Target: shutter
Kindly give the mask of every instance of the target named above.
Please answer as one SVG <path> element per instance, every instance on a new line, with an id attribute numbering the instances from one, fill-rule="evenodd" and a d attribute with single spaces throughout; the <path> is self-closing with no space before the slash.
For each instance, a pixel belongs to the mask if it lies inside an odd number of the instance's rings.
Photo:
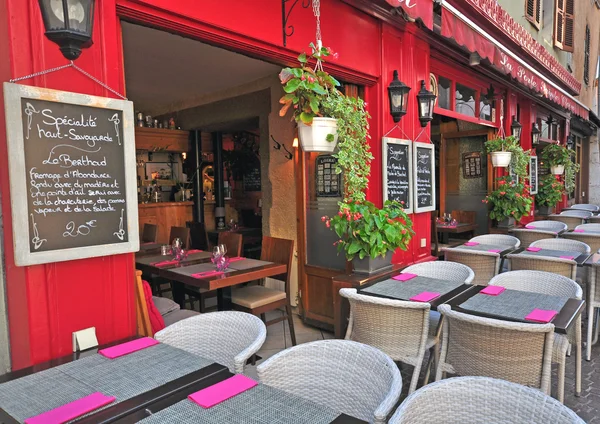
<path id="1" fill-rule="evenodd" d="M 564 26 L 563 49 L 564 51 L 573 52 L 574 44 L 574 0 L 564 0 L 565 5 L 564 22 Z"/>
<path id="2" fill-rule="evenodd" d="M 526 0 L 525 5 L 525 15 L 527 20 L 531 23 L 538 29 L 540 29 L 541 19 L 541 0 Z"/>
<path id="3" fill-rule="evenodd" d="M 589 86 L 590 57 L 590 49 L 591 37 L 589 25 L 586 25 L 585 39 L 584 56 L 584 83 Z"/>
<path id="4" fill-rule="evenodd" d="M 564 0 L 555 0 L 555 5 L 554 28 L 554 44 L 557 48 L 563 49 L 564 32 Z"/>

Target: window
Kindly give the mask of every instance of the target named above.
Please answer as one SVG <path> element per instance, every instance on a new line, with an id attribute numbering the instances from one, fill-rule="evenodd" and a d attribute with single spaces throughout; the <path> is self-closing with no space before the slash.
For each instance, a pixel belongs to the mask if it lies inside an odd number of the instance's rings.
<path id="1" fill-rule="evenodd" d="M 539 30 L 541 26 L 541 14 L 542 0 L 527 0 L 525 3 L 525 16 L 527 20 L 531 23 Z"/>
<path id="2" fill-rule="evenodd" d="M 586 85 L 589 85 L 590 60 L 590 46 L 591 38 L 589 25 L 586 25 L 585 37 L 584 46 L 584 53 L 583 78 Z"/>
<path id="3" fill-rule="evenodd" d="M 440 76 L 438 79 L 438 107 L 449 110 L 451 109 L 450 97 L 451 89 L 451 81 L 448 79 Z"/>
<path id="4" fill-rule="evenodd" d="M 574 0 L 555 0 L 554 32 L 554 45 L 564 51 L 573 52 L 574 40 Z"/>
<path id="5" fill-rule="evenodd" d="M 476 103 L 475 99 L 477 95 L 477 93 L 475 89 L 470 88 L 456 82 L 455 103 L 455 108 L 456 112 L 468 116 L 475 117 L 476 115 L 475 105 Z"/>

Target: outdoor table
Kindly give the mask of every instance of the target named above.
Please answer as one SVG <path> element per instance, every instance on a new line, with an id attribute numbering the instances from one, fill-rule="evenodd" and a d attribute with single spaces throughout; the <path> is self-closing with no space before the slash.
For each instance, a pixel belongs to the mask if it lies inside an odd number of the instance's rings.
<path id="1" fill-rule="evenodd" d="M 95 349 L 0 376 L 0 423 L 22 422 L 27 418 L 35 416 L 96 392 L 117 398 L 114 402 L 78 420 L 77 423 L 105 423 L 112 422 L 121 415 L 128 414 L 146 407 L 150 404 L 164 399 L 192 385 L 212 385 L 215 376 L 229 372 L 225 366 L 217 364 L 212 361 L 165 344 L 158 344 L 111 360 L 97 353 Z M 122 343 L 120 342 L 100 347 L 99 349 Z"/>
<path id="2" fill-rule="evenodd" d="M 192 274 L 217 270 L 211 262 L 197 263 L 183 263 L 179 266 L 175 265 L 161 268 L 154 267 L 153 273 L 173 282 L 173 300 L 181 305 L 184 304 L 185 298 L 184 285 L 196 287 L 210 291 L 217 290 L 218 311 L 232 309 L 231 296 L 232 286 L 252 281 L 287 273 L 287 265 L 252 259 L 243 259 L 231 263 L 228 269 L 223 274 L 206 276 L 201 278 L 193 277 Z"/>
<path id="3" fill-rule="evenodd" d="M 591 266 L 594 264 L 600 263 L 600 253 L 594 253 L 587 258 L 583 265 L 586 266 Z"/>
<path id="4" fill-rule="evenodd" d="M 474 223 L 459 223 L 455 226 L 438 224 L 436 222 L 436 228 L 437 232 L 442 234 L 442 237 L 440 239 L 442 244 L 448 244 L 448 238 L 450 233 L 454 234 L 458 234 L 470 232 L 472 236 L 473 235 L 478 226 Z"/>
<path id="5" fill-rule="evenodd" d="M 469 290 L 464 292 L 447 302 L 454 310 L 472 315 L 509 321 L 536 324 L 523 318 L 535 308 L 556 310 L 559 312 L 551 322 L 555 327 L 555 332 L 565 334 L 570 327 L 575 323 L 576 319 L 583 310 L 585 305 L 584 300 L 549 295 L 508 289 L 496 296 L 487 295 L 478 293 L 486 286 L 474 286 Z"/>
<path id="6" fill-rule="evenodd" d="M 481 243 L 474 246 L 471 246 L 463 244 L 454 245 L 448 249 L 458 248 L 464 250 L 470 250 L 486 252 L 495 251 L 499 251 L 495 253 L 497 253 L 503 258 L 508 254 L 513 252 L 517 249 L 513 247 L 508 247 L 505 245 L 499 245 L 485 244 Z"/>
<path id="7" fill-rule="evenodd" d="M 566 251 L 550 249 L 542 249 L 537 252 L 527 251 L 526 248 L 520 248 L 513 253 L 515 254 L 522 255 L 526 255 L 546 257 L 560 258 L 560 256 L 572 256 L 575 258 L 573 260 L 577 262 L 577 266 L 582 267 L 590 256 L 590 254 L 573 251 Z"/>

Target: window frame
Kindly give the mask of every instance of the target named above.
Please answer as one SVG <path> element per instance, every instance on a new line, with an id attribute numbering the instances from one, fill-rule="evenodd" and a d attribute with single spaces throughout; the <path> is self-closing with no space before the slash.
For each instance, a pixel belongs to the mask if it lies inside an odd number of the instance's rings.
<path id="1" fill-rule="evenodd" d="M 540 30 L 542 26 L 542 4 L 543 0 L 527 0 L 524 2 L 525 8 L 525 18 L 538 30 Z M 533 14 L 529 14 L 529 9 L 533 10 Z"/>
<path id="2" fill-rule="evenodd" d="M 573 52 L 574 48 L 575 26 L 575 11 L 574 0 L 555 0 L 554 5 L 554 23 L 553 36 L 554 46 L 566 52 Z M 570 9 L 571 13 L 568 13 Z"/>

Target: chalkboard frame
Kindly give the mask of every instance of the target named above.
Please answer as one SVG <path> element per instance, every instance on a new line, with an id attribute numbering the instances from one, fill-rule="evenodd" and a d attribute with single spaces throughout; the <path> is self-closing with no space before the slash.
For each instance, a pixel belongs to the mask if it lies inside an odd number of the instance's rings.
<path id="1" fill-rule="evenodd" d="M 412 158 L 413 152 L 412 153 L 413 144 L 410 140 L 387 137 L 383 137 L 382 140 L 383 145 L 382 150 L 383 166 L 382 164 L 383 174 L 383 197 L 384 203 L 388 198 L 388 182 L 387 167 L 388 155 L 387 144 L 398 144 L 408 146 L 408 164 L 409 194 L 408 192 L 409 205 L 404 207 L 404 211 L 407 213 L 412 213 L 414 200 L 413 197 L 413 162 Z"/>
<path id="2" fill-rule="evenodd" d="M 431 176 L 432 181 L 431 190 L 431 205 L 424 207 L 418 207 L 418 191 L 416 173 L 413 177 L 413 194 L 414 212 L 417 213 L 427 212 L 436 210 L 435 200 L 436 202 L 435 169 L 435 145 L 431 143 L 415 142 L 413 144 L 413 169 L 417 170 L 417 153 L 419 148 L 429 149 L 431 152 Z"/>
<path id="3" fill-rule="evenodd" d="M 133 102 L 128 101 L 4 82 L 3 83 L 7 129 L 7 140 L 9 160 L 9 180 L 11 196 L 12 222 L 15 266 L 23 266 L 59 262 L 94 257 L 113 255 L 139 251 L 139 242 L 136 161 Z M 21 104 L 23 98 L 122 111 L 123 139 L 125 183 L 126 217 L 128 240 L 124 242 L 37 252 L 30 252 L 30 230 L 27 192 L 24 139 L 22 123 L 23 115 Z"/>
<path id="4" fill-rule="evenodd" d="M 538 171 L 538 156 L 531 156 L 530 159 L 529 172 L 530 194 L 534 195 L 538 193 L 539 178 Z M 535 182 L 535 188 L 534 186 L 532 182 Z M 535 172 L 535 179 L 533 177 Z"/>

